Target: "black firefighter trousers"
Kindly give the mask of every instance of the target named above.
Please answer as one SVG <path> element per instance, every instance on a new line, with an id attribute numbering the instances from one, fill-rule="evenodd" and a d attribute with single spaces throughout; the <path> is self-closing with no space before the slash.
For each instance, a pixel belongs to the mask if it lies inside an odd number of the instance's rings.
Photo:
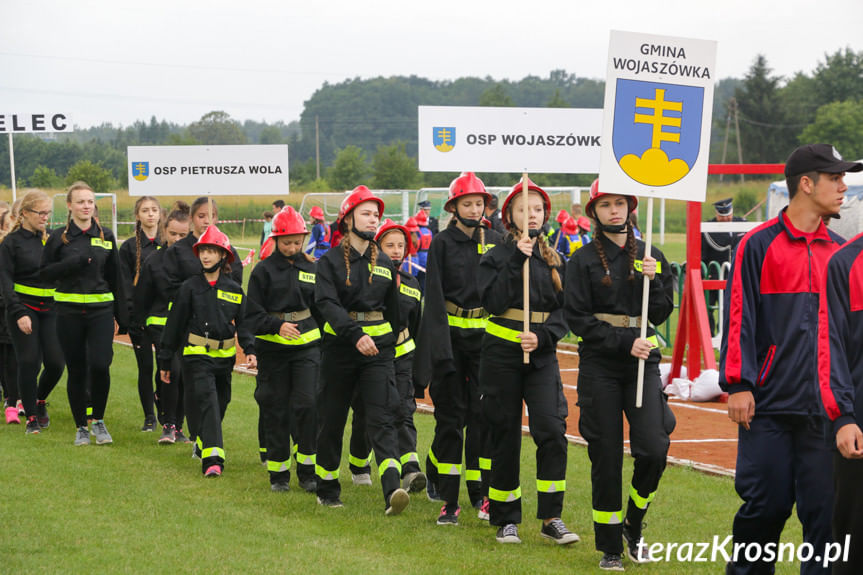
<path id="1" fill-rule="evenodd" d="M 578 404 L 580 408 L 579 431 L 588 443 L 588 454 L 591 461 L 592 501 L 596 549 L 603 552 L 621 554 L 623 550 L 622 543 L 623 512 L 621 500 L 623 451 L 623 415 L 625 414 L 630 427 L 630 447 L 634 461 L 626 517 L 630 523 L 639 526 L 655 493 L 664 470 L 670 441 L 669 436 L 675 426 L 676 420 L 662 391 L 658 364 L 650 362 L 645 365 L 642 408 L 635 408 L 637 369 L 637 362 L 628 361 L 622 366 L 597 365 L 584 360 L 580 366 L 578 382 Z"/>
<path id="2" fill-rule="evenodd" d="M 297 475 L 300 480 L 314 479 L 314 463 L 316 451 L 318 382 L 321 352 L 318 344 L 301 348 L 273 351 L 260 349 L 258 353 L 258 371 L 255 398 L 260 408 L 264 427 L 264 444 L 267 454 L 267 467 L 271 483 L 287 483 L 290 478 L 291 438 L 293 430 L 297 444 Z"/>
<path id="3" fill-rule="evenodd" d="M 356 392 L 365 409 L 366 425 L 369 439 L 377 461 L 386 506 L 392 492 L 399 487 L 401 466 L 399 462 L 398 445 L 395 423 L 398 401 L 393 364 L 394 350 L 392 346 L 381 348 L 378 355 L 368 357 L 361 354 L 355 347 L 346 345 L 337 340 L 322 344 L 321 373 L 321 390 L 318 406 L 319 428 L 317 444 L 318 450 L 316 467 L 318 478 L 317 495 L 324 500 L 340 497 L 339 468 L 342 454 L 344 431 L 351 402 Z"/>
<path id="4" fill-rule="evenodd" d="M 490 429 L 491 465 L 489 485 L 490 523 L 494 525 L 519 524 L 522 520 L 520 474 L 523 402 L 527 404 L 530 432 L 536 445 L 537 519 L 560 518 L 563 506 L 567 460 L 566 419 L 568 411 L 560 377 L 559 367 L 554 353 L 532 354 L 530 364 L 524 365 L 520 346 L 496 343 L 486 334 L 480 368 L 483 413 Z"/>

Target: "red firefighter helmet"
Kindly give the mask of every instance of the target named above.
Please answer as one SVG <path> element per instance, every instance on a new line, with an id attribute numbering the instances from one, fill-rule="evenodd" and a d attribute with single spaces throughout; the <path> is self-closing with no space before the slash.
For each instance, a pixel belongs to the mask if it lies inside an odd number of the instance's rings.
<path id="1" fill-rule="evenodd" d="M 420 229 L 417 221 L 415 217 L 409 217 L 405 223 L 405 227 L 408 232 L 419 233 Z"/>
<path id="2" fill-rule="evenodd" d="M 580 216 L 576 222 L 577 226 L 587 231 L 590 231 L 591 225 L 590 219 L 584 216 Z"/>
<path id="3" fill-rule="evenodd" d="M 345 198 L 341 204 L 338 217 L 336 221 L 336 228 L 341 230 L 344 218 L 356 208 L 360 204 L 367 201 L 371 201 L 376 202 L 381 216 L 383 216 L 384 210 L 384 203 L 382 199 L 376 196 L 364 185 L 360 185 L 353 189 Z M 343 229 L 341 233 L 346 233 Z"/>
<path id="4" fill-rule="evenodd" d="M 520 181 L 514 185 L 502 204 L 501 213 L 502 222 L 507 229 L 510 229 L 509 214 L 509 205 L 517 195 L 523 193 L 523 183 Z M 543 224 L 548 220 L 551 208 L 550 200 L 548 195 L 544 190 L 528 179 L 528 192 L 532 191 L 538 193 L 542 198 L 544 210 L 544 215 Z"/>
<path id="5" fill-rule="evenodd" d="M 619 195 L 627 198 L 629 205 L 629 211 L 632 212 L 636 210 L 638 203 L 637 197 L 624 194 L 612 194 L 601 192 L 599 190 L 599 181 L 597 177 L 591 185 L 590 190 L 590 198 L 584 209 L 585 214 L 590 217 L 595 218 L 596 216 L 593 207 L 594 203 L 600 198 L 607 195 Z"/>
<path id="6" fill-rule="evenodd" d="M 193 252 L 197 258 L 200 246 L 208 245 L 218 247 L 226 251 L 227 263 L 234 262 L 234 257 L 228 237 L 224 233 L 220 231 L 216 225 L 210 225 L 198 240 L 193 246 Z"/>
<path id="7" fill-rule="evenodd" d="M 391 231 L 396 230 L 401 232 L 405 236 L 406 242 L 406 251 L 405 255 L 413 253 L 414 249 L 412 238 L 408 229 L 404 226 L 396 223 L 389 219 L 386 219 L 377 232 L 375 236 L 375 241 L 379 241 L 382 237 Z"/>
<path id="8" fill-rule="evenodd" d="M 425 211 L 421 209 L 413 218 L 418 226 L 427 226 L 429 222 L 429 218 Z"/>
<path id="9" fill-rule="evenodd" d="M 305 222 L 298 212 L 291 206 L 285 206 L 273 219 L 270 237 L 274 237 L 301 234 L 310 234 L 307 228 Z"/>
<path id="10" fill-rule="evenodd" d="M 317 220 L 324 220 L 325 218 L 324 212 L 320 206 L 313 206 L 310 211 L 310 217 Z"/>
<path id="11" fill-rule="evenodd" d="M 578 226 L 575 219 L 570 216 L 563 222 L 562 227 L 562 232 L 567 235 L 576 235 Z"/>
<path id="12" fill-rule="evenodd" d="M 270 235 L 261 247 L 259 255 L 259 259 L 262 261 L 268 257 L 273 253 L 275 246 L 275 239 Z"/>
<path id="13" fill-rule="evenodd" d="M 570 215 L 565 209 L 561 209 L 558 213 L 556 217 L 556 221 L 560 224 L 562 225 L 567 219 Z"/>
<path id="14" fill-rule="evenodd" d="M 491 196 L 487 191 L 481 179 L 476 176 L 474 172 L 463 172 L 460 176 L 454 179 L 451 183 L 449 189 L 449 196 L 444 205 L 444 210 L 455 213 L 455 203 L 458 198 L 470 195 L 481 195 L 486 206 L 490 200 Z"/>

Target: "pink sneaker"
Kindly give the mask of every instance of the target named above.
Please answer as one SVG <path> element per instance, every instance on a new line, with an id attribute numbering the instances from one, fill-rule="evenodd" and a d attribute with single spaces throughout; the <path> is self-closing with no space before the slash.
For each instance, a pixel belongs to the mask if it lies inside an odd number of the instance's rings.
<path id="1" fill-rule="evenodd" d="M 20 418 L 26 418 L 26 412 L 24 408 L 23 404 L 21 400 L 18 400 L 16 406 Z"/>
<path id="2" fill-rule="evenodd" d="M 213 465 L 208 467 L 204 474 L 204 476 L 208 478 L 211 477 L 217 477 L 221 476 L 222 472 L 222 468 L 218 465 Z"/>
<path id="3" fill-rule="evenodd" d="M 478 511 L 477 515 L 480 520 L 486 521 L 490 520 L 490 499 L 484 499 Z"/>
<path id="4" fill-rule="evenodd" d="M 6 424 L 20 424 L 19 414 L 17 407 L 13 406 L 9 406 L 5 408 Z"/>

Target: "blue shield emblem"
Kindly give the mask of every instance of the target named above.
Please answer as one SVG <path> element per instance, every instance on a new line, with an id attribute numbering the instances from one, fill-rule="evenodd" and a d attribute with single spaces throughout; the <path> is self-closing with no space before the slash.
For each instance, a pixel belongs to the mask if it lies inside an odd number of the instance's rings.
<path id="1" fill-rule="evenodd" d="M 615 158 L 623 171 L 634 180 L 645 185 L 659 187 L 675 183 L 687 175 L 694 165 L 699 154 L 704 91 L 703 87 L 687 86 L 617 79 L 612 144 Z"/>
<path id="2" fill-rule="evenodd" d="M 452 127 L 433 127 L 433 144 L 436 149 L 442 152 L 449 152 L 455 147 L 456 128 Z"/>
<path id="3" fill-rule="evenodd" d="M 132 173 L 135 180 L 139 181 L 143 181 L 147 179 L 149 175 L 149 162 L 137 162 L 131 162 L 132 169 Z"/>

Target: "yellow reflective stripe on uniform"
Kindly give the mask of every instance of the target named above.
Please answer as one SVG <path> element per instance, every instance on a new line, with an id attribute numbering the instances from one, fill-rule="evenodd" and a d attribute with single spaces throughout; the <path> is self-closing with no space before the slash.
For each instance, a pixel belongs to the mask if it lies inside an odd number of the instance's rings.
<path id="1" fill-rule="evenodd" d="M 419 301 L 421 300 L 421 294 L 420 290 L 411 287 L 401 283 L 400 288 L 400 292 Z"/>
<path id="2" fill-rule="evenodd" d="M 448 322 L 450 326 L 465 329 L 482 329 L 486 328 L 487 318 L 465 318 L 448 314 Z"/>
<path id="3" fill-rule="evenodd" d="M 391 326 L 388 321 L 383 323 L 375 325 L 362 325 L 361 328 L 364 333 L 373 337 L 387 334 L 392 332 Z M 332 335 L 338 335 L 327 321 L 324 326 L 324 331 Z"/>
<path id="4" fill-rule="evenodd" d="M 646 338 L 653 348 L 655 348 L 659 347 L 658 340 L 656 335 L 654 335 L 647 338 Z"/>
<path id="5" fill-rule="evenodd" d="M 399 345 L 395 349 L 395 357 L 397 358 L 407 354 L 414 350 L 417 347 L 413 339 L 408 339 L 408 340 Z"/>
<path id="6" fill-rule="evenodd" d="M 593 521 L 596 523 L 614 525 L 622 523 L 623 510 L 613 511 L 601 511 L 594 509 L 593 512 Z"/>
<path id="7" fill-rule="evenodd" d="M 217 298 L 226 301 L 230 303 L 239 304 L 242 302 L 242 294 L 240 293 L 226 292 L 222 290 L 217 290 Z"/>
<path id="8" fill-rule="evenodd" d="M 481 471 L 476 469 L 465 469 L 465 481 L 481 481 Z"/>
<path id="9" fill-rule="evenodd" d="M 634 260 L 633 264 L 635 271 L 642 272 L 643 262 L 642 260 Z M 662 273 L 661 268 L 661 261 L 656 261 L 656 274 Z"/>
<path id="10" fill-rule="evenodd" d="M 146 319 L 145 326 L 156 325 L 162 325 L 162 326 L 166 325 L 167 317 L 155 316 L 150 316 Z"/>
<path id="11" fill-rule="evenodd" d="M 392 278 L 391 270 L 389 268 L 382 266 L 374 266 L 373 270 L 371 264 L 369 264 L 369 271 L 371 271 L 373 275 L 377 275 L 391 280 Z"/>
<path id="12" fill-rule="evenodd" d="M 437 462 L 436 466 L 438 470 L 439 475 L 447 475 L 460 476 L 461 474 L 462 465 L 460 464 L 441 462 Z"/>
<path id="13" fill-rule="evenodd" d="M 267 470 L 270 472 L 282 472 L 289 471 L 290 467 L 290 461 L 279 461 L 267 460 Z"/>
<path id="14" fill-rule="evenodd" d="M 645 498 L 640 496 L 637 491 L 635 487 L 631 485 L 630 488 L 630 497 L 635 504 L 639 509 L 647 509 L 650 502 L 652 502 L 656 494 L 655 491 L 651 493 Z"/>
<path id="15" fill-rule="evenodd" d="M 520 344 L 520 340 L 518 337 L 521 332 L 520 331 L 504 327 L 492 321 L 488 321 L 486 327 L 486 333 L 488 333 L 502 339 Z"/>
<path id="16" fill-rule="evenodd" d="M 418 463 L 419 462 L 418 458 L 418 454 L 415 452 L 410 452 L 405 454 L 400 457 L 400 464 L 404 465 L 410 462 Z"/>
<path id="17" fill-rule="evenodd" d="M 314 465 L 316 462 L 316 454 L 305 454 L 301 453 L 296 449 L 294 449 L 294 455 L 298 464 L 303 465 Z"/>
<path id="18" fill-rule="evenodd" d="M 480 470 L 490 470 L 491 468 L 491 460 L 492 459 L 488 458 L 479 457 L 478 460 Z"/>
<path id="19" fill-rule="evenodd" d="M 299 281 L 307 283 L 315 283 L 316 277 L 315 273 L 310 273 L 302 271 L 299 271 L 299 275 L 298 277 Z"/>
<path id="20" fill-rule="evenodd" d="M 215 447 L 208 448 L 202 449 L 201 456 L 202 460 L 208 457 L 219 457 L 224 460 L 225 458 L 225 451 L 221 448 Z"/>
<path id="21" fill-rule="evenodd" d="M 513 490 L 509 491 L 499 490 L 489 486 L 489 493 L 488 495 L 490 500 L 502 502 L 512 502 L 521 498 L 521 489 L 520 486 Z"/>
<path id="22" fill-rule="evenodd" d="M 267 448 L 265 447 L 259 447 L 259 453 L 262 453 L 266 455 L 267 451 Z"/>
<path id="23" fill-rule="evenodd" d="M 402 467 L 398 460 L 392 458 L 388 458 L 383 460 L 379 466 L 379 476 L 382 477 L 386 471 L 392 468 L 396 470 L 400 476 Z"/>
<path id="24" fill-rule="evenodd" d="M 372 456 L 371 451 L 366 458 L 360 458 L 353 455 L 349 453 L 349 463 L 357 467 L 365 467 L 371 464 Z"/>
<path id="25" fill-rule="evenodd" d="M 321 334 L 319 328 L 314 329 L 303 333 L 295 339 L 288 339 L 276 334 L 259 335 L 255 338 L 284 345 L 303 345 L 321 339 Z"/>
<path id="26" fill-rule="evenodd" d="M 495 247 L 495 244 L 491 244 L 490 243 L 486 244 L 477 244 L 477 250 L 479 254 L 483 254 L 490 250 L 491 248 Z"/>
<path id="27" fill-rule="evenodd" d="M 234 357 L 236 354 L 236 348 L 232 347 L 227 349 L 207 351 L 204 346 L 185 346 L 183 350 L 183 356 L 192 355 L 206 355 L 215 358 L 225 358 Z"/>
<path id="28" fill-rule="evenodd" d="M 42 288 L 38 288 L 15 283 L 13 286 L 15 292 L 36 297 L 52 297 L 56 291 L 52 288 L 48 289 Z"/>
<path id="29" fill-rule="evenodd" d="M 107 240 L 103 240 L 99 238 L 91 238 L 91 243 L 90 241 L 91 246 L 100 247 L 107 250 L 111 250 L 113 247 L 113 242 Z"/>
<path id="30" fill-rule="evenodd" d="M 553 493 L 564 492 L 566 488 L 566 480 L 544 480 L 536 479 L 537 488 L 537 492 L 544 493 Z"/>
<path id="31" fill-rule="evenodd" d="M 316 475 L 323 480 L 333 480 L 338 479 L 339 475 L 339 467 L 334 470 L 327 470 L 320 466 L 316 464 L 315 469 Z"/>
<path id="32" fill-rule="evenodd" d="M 101 303 L 114 301 L 114 296 L 112 292 L 104 293 L 90 294 L 68 293 L 56 291 L 54 293 L 54 298 L 56 302 L 75 303 L 84 304 Z"/>
<path id="33" fill-rule="evenodd" d="M 432 464 L 435 468 L 436 468 L 438 464 L 438 461 L 430 446 L 428 454 L 428 459 Z"/>

